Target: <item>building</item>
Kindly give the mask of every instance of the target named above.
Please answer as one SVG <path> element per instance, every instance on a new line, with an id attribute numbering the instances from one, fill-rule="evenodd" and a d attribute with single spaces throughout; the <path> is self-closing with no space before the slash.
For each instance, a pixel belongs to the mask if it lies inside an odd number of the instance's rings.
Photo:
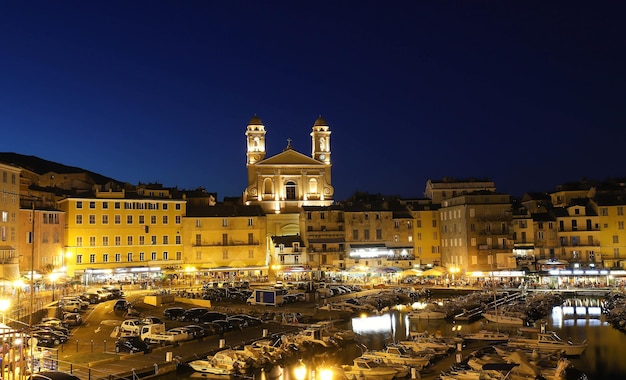
<path id="1" fill-rule="evenodd" d="M 175 197 L 176 193 L 159 185 L 141 184 L 135 188 L 110 189 L 69 196 L 59 202 L 59 208 L 66 213 L 65 252 L 67 276 L 80 278 L 84 285 L 106 282 L 120 282 L 127 283 L 160 281 L 164 268 L 179 267 L 182 263 L 183 243 L 182 220 L 186 212 L 186 203 L 184 199 Z"/>
<path id="2" fill-rule="evenodd" d="M 309 157 L 294 150 L 290 138 L 286 147 L 282 152 L 270 157 L 266 157 L 265 127 L 260 119 L 254 115 L 247 126 L 246 135 L 247 141 L 246 164 L 248 176 L 248 184 L 243 194 L 243 202 L 248 205 L 260 205 L 266 214 L 275 213 L 284 213 L 299 214 L 301 206 L 330 206 L 333 202 L 334 190 L 331 179 L 331 170 L 330 129 L 327 123 L 320 117 L 314 123 L 311 134 L 312 142 L 312 155 Z"/>
<path id="3" fill-rule="evenodd" d="M 2 195 L 0 202 L 0 278 L 3 283 L 3 290 L 7 284 L 10 285 L 20 277 L 19 266 L 19 258 L 23 253 L 18 250 L 19 222 L 20 192 L 20 173 L 21 169 L 17 166 L 0 163 L 0 183 Z"/>
<path id="4" fill-rule="evenodd" d="M 182 230 L 184 235 L 183 246 L 184 256 L 179 268 L 174 268 L 187 276 L 192 276 L 201 281 L 212 279 L 227 280 L 234 280 L 241 277 L 252 279 L 258 279 L 267 278 L 270 262 L 266 227 L 267 223 L 265 214 L 260 206 L 256 205 L 249 206 L 239 205 L 218 204 L 213 206 L 200 206 L 187 208 L 187 214 L 183 218 Z"/>
<path id="5" fill-rule="evenodd" d="M 303 206 L 300 215 L 300 222 L 303 239 L 307 247 L 308 263 L 312 267 L 313 277 L 317 279 L 323 279 L 326 272 L 338 270 L 344 270 L 345 256 L 345 244 L 346 236 L 343 205 L 332 205 L 330 206 Z"/>
<path id="6" fill-rule="evenodd" d="M 433 203 L 438 204 L 442 203 L 443 200 L 465 194 L 477 191 L 484 191 L 495 192 L 496 190 L 494 182 L 487 179 L 476 179 L 472 178 L 468 179 L 457 179 L 450 177 L 445 177 L 440 180 L 436 180 L 428 179 L 424 193 L 426 198 L 430 199 Z"/>
<path id="7" fill-rule="evenodd" d="M 478 191 L 443 200 L 440 211 L 440 223 L 442 258 L 442 265 L 455 271 L 463 273 L 478 271 L 488 272 L 494 270 L 512 269 L 516 268 L 516 262 L 512 250 L 513 246 L 510 240 L 510 227 L 512 219 L 511 201 L 509 195 L 485 191 Z"/>

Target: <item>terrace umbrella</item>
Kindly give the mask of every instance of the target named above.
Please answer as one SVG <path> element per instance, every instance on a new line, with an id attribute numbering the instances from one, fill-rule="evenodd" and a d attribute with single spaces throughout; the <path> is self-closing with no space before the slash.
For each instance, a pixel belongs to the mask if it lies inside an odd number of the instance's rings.
<path id="1" fill-rule="evenodd" d="M 445 270 L 438 268 L 432 268 L 422 272 L 422 276 L 429 277 L 440 277 L 444 275 L 445 274 Z"/>

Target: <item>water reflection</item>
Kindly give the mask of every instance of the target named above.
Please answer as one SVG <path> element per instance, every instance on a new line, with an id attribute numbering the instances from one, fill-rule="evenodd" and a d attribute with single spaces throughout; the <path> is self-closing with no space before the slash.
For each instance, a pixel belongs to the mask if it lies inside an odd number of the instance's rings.
<path id="1" fill-rule="evenodd" d="M 601 312 L 601 298 L 572 298 L 565 301 L 563 305 L 554 307 L 551 312 L 545 319 L 549 330 L 554 330 L 560 337 L 575 340 L 586 340 L 588 344 L 587 350 L 581 357 L 571 359 L 576 368 L 586 373 L 590 379 L 597 380 L 608 378 L 626 378 L 626 362 L 623 358 L 623 352 L 626 347 L 624 334 L 606 322 Z M 344 325 L 359 335 L 359 342 L 369 349 L 381 349 L 394 340 L 404 340 L 413 332 L 429 332 L 449 337 L 481 330 L 487 328 L 496 329 L 514 335 L 518 333 L 518 327 L 488 323 L 484 319 L 472 322 L 456 323 L 444 320 L 409 320 L 406 311 L 393 309 L 387 314 L 356 317 Z M 340 364 L 348 364 L 354 358 L 361 354 L 361 348 L 354 343 L 330 354 L 303 358 L 309 369 L 321 365 Z M 286 368 L 279 367 L 268 372 L 260 372 L 254 375 L 256 379 L 295 380 L 293 365 Z M 189 374 L 179 375 L 175 378 L 192 378 Z M 319 378 L 319 371 L 315 376 Z"/>

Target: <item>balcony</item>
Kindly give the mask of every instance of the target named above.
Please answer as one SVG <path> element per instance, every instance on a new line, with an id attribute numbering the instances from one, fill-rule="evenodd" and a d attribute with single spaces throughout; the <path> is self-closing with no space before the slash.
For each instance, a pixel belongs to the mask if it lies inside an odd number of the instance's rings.
<path id="1" fill-rule="evenodd" d="M 230 240 L 227 242 L 203 242 L 199 243 L 197 242 L 191 245 L 194 247 L 204 247 L 227 246 L 259 246 L 261 242 L 257 241 L 250 242 L 242 240 Z"/>

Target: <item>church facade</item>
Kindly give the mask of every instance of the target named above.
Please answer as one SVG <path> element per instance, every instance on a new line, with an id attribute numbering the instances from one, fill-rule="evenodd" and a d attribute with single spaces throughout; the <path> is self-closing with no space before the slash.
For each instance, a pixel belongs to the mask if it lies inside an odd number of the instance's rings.
<path id="1" fill-rule="evenodd" d="M 298 214 L 303 206 L 330 206 L 333 202 L 334 190 L 331 179 L 331 169 L 330 128 L 324 119 L 320 116 L 315 122 L 310 133 L 312 151 L 310 157 L 294 150 L 289 139 L 287 146 L 282 152 L 268 157 L 266 150 L 266 130 L 260 118 L 254 116 L 249 123 L 245 134 L 247 141 L 247 169 L 248 183 L 243 195 L 244 204 L 249 205 L 258 204 L 268 215 L 275 214 Z"/>

